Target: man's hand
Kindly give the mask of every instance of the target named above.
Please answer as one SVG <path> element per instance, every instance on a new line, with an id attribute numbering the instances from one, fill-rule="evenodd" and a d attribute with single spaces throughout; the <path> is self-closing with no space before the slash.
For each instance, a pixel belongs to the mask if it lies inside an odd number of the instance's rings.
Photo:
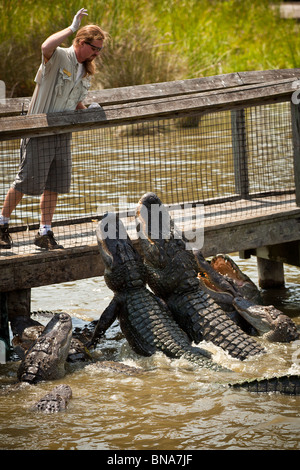
<path id="1" fill-rule="evenodd" d="M 70 27 L 69 27 L 72 31 L 73 33 L 79 29 L 83 16 L 88 16 L 87 10 L 83 8 L 81 9 L 80 9 L 74 17 L 73 21 Z"/>

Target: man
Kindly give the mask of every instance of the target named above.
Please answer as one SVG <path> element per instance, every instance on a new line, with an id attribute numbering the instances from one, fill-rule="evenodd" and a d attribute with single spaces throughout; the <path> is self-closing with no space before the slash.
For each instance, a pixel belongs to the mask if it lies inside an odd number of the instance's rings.
<path id="1" fill-rule="evenodd" d="M 90 85 L 91 76 L 95 73 L 94 59 L 99 55 L 108 34 L 96 25 L 88 25 L 79 29 L 83 17 L 87 15 L 87 10 L 83 8 L 78 11 L 69 27 L 50 36 L 42 45 L 42 63 L 35 78 L 36 86 L 29 108 L 28 114 L 49 113 L 67 111 L 86 108 L 82 102 L 86 96 Z M 49 250 L 63 247 L 57 244 L 51 229 L 51 225 L 57 202 L 58 194 L 69 192 L 71 177 L 71 165 L 70 134 L 59 134 L 52 136 L 38 137 L 21 140 L 21 162 L 18 174 L 6 196 L 0 218 L 0 248 L 11 248 L 12 242 L 9 232 L 10 216 L 25 194 L 30 195 L 41 195 L 40 204 L 41 213 L 40 228 L 33 242 L 39 247 Z M 66 48 L 59 47 L 63 42 L 78 29 L 72 47 Z"/>

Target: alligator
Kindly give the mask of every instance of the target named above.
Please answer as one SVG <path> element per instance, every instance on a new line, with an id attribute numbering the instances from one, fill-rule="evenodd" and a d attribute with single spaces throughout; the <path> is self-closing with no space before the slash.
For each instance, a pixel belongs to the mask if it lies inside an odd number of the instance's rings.
<path id="1" fill-rule="evenodd" d="M 291 342 L 299 339 L 299 332 L 296 325 L 291 318 L 283 314 L 280 310 L 276 309 L 273 305 L 265 306 L 254 304 L 250 301 L 241 297 L 237 297 L 233 299 L 233 305 L 240 315 L 248 322 L 253 325 L 259 335 L 271 342 Z"/>
<path id="2" fill-rule="evenodd" d="M 258 304 L 262 302 L 261 295 L 259 290 L 255 284 L 246 274 L 242 272 L 238 265 L 235 263 L 233 259 L 226 254 L 218 254 L 210 259 L 210 265 L 215 271 L 223 276 L 235 289 L 241 296 L 253 302 Z"/>
<path id="3" fill-rule="evenodd" d="M 106 370 L 131 376 L 142 374 L 146 372 L 145 370 L 139 367 L 130 366 L 126 364 L 120 362 L 114 361 L 98 361 L 94 363 L 90 366 L 94 369 L 93 370 L 97 369 Z"/>
<path id="4" fill-rule="evenodd" d="M 164 205 L 155 193 L 146 193 L 140 200 L 136 210 L 136 223 L 140 248 L 144 259 L 144 265 L 146 269 L 148 285 L 155 294 L 166 302 L 174 318 L 178 324 L 196 344 L 203 340 L 211 342 L 228 352 L 232 357 L 243 360 L 252 356 L 266 352 L 265 348 L 258 343 L 254 338 L 246 334 L 220 307 L 201 287 L 198 275 L 199 268 L 193 251 L 186 249 L 184 236 L 179 235 L 173 221 Z M 151 214 L 160 213 L 160 222 L 151 220 Z"/>
<path id="5" fill-rule="evenodd" d="M 218 272 L 204 257 L 200 249 L 194 252 L 198 267 L 198 277 L 200 286 L 202 290 L 209 294 L 209 295 L 221 308 L 224 312 L 230 313 L 230 317 L 234 319 L 238 323 L 239 316 L 236 311 L 232 303 L 234 297 L 240 295 L 238 287 L 234 283 L 231 278 Z"/>
<path id="6" fill-rule="evenodd" d="M 202 289 L 209 293 L 220 306 L 224 310 L 227 312 L 234 312 L 235 310 L 232 304 L 232 296 L 241 296 L 257 304 L 261 304 L 262 302 L 260 292 L 258 288 L 248 276 L 242 272 L 235 262 L 227 255 L 223 254 L 219 254 L 215 256 L 209 261 L 204 258 L 200 250 L 194 251 L 199 269 L 198 276 Z"/>
<path id="7" fill-rule="evenodd" d="M 159 351 L 172 358 L 184 358 L 202 367 L 206 367 L 215 370 L 227 370 L 212 361 L 210 352 L 198 347 L 192 346 L 191 341 L 174 320 L 166 304 L 146 288 L 146 271 L 141 256 L 134 247 L 121 220 L 115 213 L 106 213 L 97 226 L 96 235 L 100 254 L 105 268 L 104 277 L 106 284 L 114 293 L 114 297 L 99 319 L 88 347 L 96 345 L 98 341 L 117 318 L 119 319 L 120 327 L 131 348 L 139 355 L 150 356 Z"/>
<path id="8" fill-rule="evenodd" d="M 226 304 L 232 307 L 237 316 L 231 313 L 231 317 L 236 321 L 243 330 L 263 337 L 270 342 L 290 342 L 299 339 L 299 332 L 296 325 L 291 318 L 281 312 L 272 305 L 264 306 L 257 303 L 258 298 L 255 294 L 255 284 L 242 272 L 228 255 L 219 255 L 210 262 L 206 261 L 201 252 L 197 251 L 195 254 L 200 270 L 199 276 L 200 282 L 203 287 L 214 299 L 222 308 Z M 242 282 L 232 282 L 233 278 L 242 279 Z M 240 287 L 247 285 L 246 290 Z M 216 269 L 216 260 L 218 267 L 217 272 Z M 224 276 L 225 272 L 230 274 Z M 234 276 L 231 274 L 234 269 Z"/>
<path id="9" fill-rule="evenodd" d="M 58 412 L 65 411 L 69 402 L 72 397 L 72 390 L 70 386 L 66 384 L 61 384 L 56 386 L 49 392 L 41 398 L 31 407 L 31 411 L 37 411 L 47 413 L 54 413 Z M 111 361 L 100 361 L 93 364 L 93 366 L 102 369 L 110 370 L 114 372 L 132 376 L 146 372 L 142 369 L 133 367 L 122 363 Z"/>
<path id="10" fill-rule="evenodd" d="M 30 317 L 24 316 L 20 316 L 15 318 L 12 324 L 12 330 L 14 335 L 12 341 L 12 345 L 14 352 L 18 355 L 21 360 L 24 360 L 25 356 L 29 349 L 33 344 L 43 333 L 45 326 Z M 77 332 L 73 332 L 71 340 L 70 347 L 67 358 L 67 362 L 74 362 L 90 360 L 92 359 L 91 354 L 85 346 L 86 341 L 83 341 L 75 336 L 80 336 Z M 80 330 L 77 327 L 76 330 Z M 53 315 L 50 311 L 51 315 Z"/>
<path id="11" fill-rule="evenodd" d="M 72 324 L 71 317 L 65 313 L 58 313 L 51 319 L 44 329 L 42 333 L 27 351 L 18 369 L 17 375 L 19 382 L 26 382 L 31 384 L 35 384 L 41 381 L 59 379 L 65 375 L 65 364 L 70 348 L 72 336 Z"/>
<path id="12" fill-rule="evenodd" d="M 72 396 L 72 391 L 71 387 L 65 384 L 60 384 L 52 389 L 50 392 L 45 395 L 37 402 L 32 406 L 31 411 L 37 411 L 47 413 L 51 413 L 58 412 L 66 410 L 69 401 Z"/>
<path id="13" fill-rule="evenodd" d="M 45 328 L 43 325 L 35 325 L 26 327 L 22 333 L 14 335 L 12 339 L 12 346 L 14 351 L 21 360 L 24 360 L 26 354 L 35 341 L 40 337 L 43 332 Z"/>

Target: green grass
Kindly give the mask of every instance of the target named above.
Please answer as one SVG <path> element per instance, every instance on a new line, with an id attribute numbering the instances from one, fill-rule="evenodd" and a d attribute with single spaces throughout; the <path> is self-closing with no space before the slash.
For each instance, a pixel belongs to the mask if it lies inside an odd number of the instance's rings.
<path id="1" fill-rule="evenodd" d="M 5 81 L 8 96 L 29 96 L 34 88 L 34 77 L 41 60 L 40 46 L 44 39 L 52 33 L 69 25 L 78 9 L 84 6 L 89 12 L 88 22 L 99 24 L 111 34 L 111 41 L 103 55 L 103 59 L 92 88 L 107 87 L 105 88 L 189 78 L 241 71 L 299 67 L 300 60 L 300 47 L 299 24 L 293 20 L 286 20 L 279 17 L 278 10 L 270 7 L 279 2 L 262 0 L 132 0 L 68 0 L 47 1 L 41 0 L 0 0 L 1 27 L 0 32 L 0 79 Z"/>

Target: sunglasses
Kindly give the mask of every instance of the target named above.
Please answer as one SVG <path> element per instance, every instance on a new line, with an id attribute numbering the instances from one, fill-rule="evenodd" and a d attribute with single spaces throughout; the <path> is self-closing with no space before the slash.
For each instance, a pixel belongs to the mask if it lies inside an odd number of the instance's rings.
<path id="1" fill-rule="evenodd" d="M 90 43 L 86 41 L 84 42 L 91 47 L 93 51 L 97 51 L 99 52 L 101 51 L 103 47 L 99 47 L 95 46 Z"/>

